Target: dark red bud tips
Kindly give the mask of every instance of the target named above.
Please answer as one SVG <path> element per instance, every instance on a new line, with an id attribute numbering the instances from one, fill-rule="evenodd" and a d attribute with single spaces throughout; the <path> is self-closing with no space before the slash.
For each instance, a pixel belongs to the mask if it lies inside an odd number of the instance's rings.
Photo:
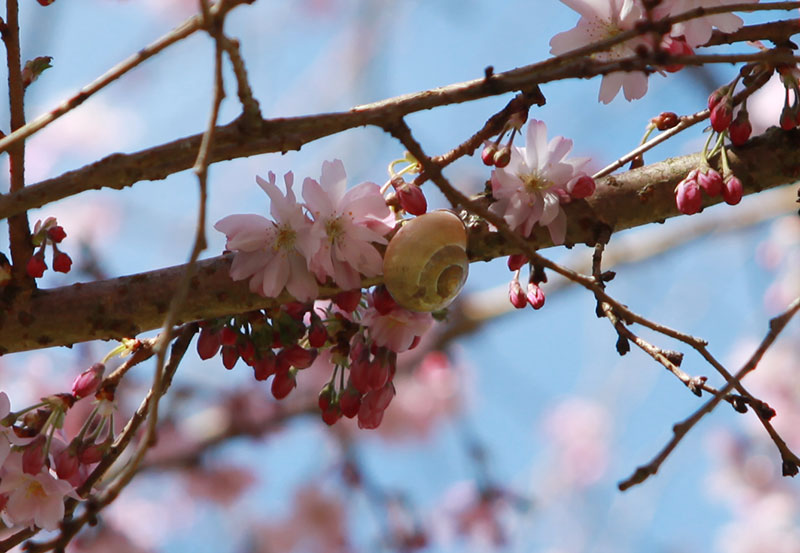
<path id="1" fill-rule="evenodd" d="M 47 230 L 47 236 L 55 243 L 61 243 L 63 239 L 67 236 L 65 231 L 61 225 L 57 225 L 52 227 Z"/>
<path id="2" fill-rule="evenodd" d="M 506 167 L 510 163 L 511 157 L 511 150 L 509 146 L 504 146 L 495 153 L 493 161 L 495 166 L 499 168 Z"/>
<path id="3" fill-rule="evenodd" d="M 730 125 L 732 120 L 732 104 L 730 98 L 727 97 L 718 103 L 711 111 L 710 119 L 712 127 L 716 132 L 720 133 L 727 129 Z"/>
<path id="4" fill-rule="evenodd" d="M 380 315 L 386 315 L 396 308 L 397 304 L 384 285 L 379 285 L 373 290 L 372 294 L 373 306 Z"/>
<path id="5" fill-rule="evenodd" d="M 221 344 L 220 337 L 221 333 L 218 331 L 213 331 L 209 328 L 205 327 L 200 332 L 197 343 L 197 350 L 199 357 L 203 360 L 209 359 L 215 356 L 219 351 Z"/>
<path id="6" fill-rule="evenodd" d="M 280 371 L 276 373 L 271 386 L 271 391 L 274 398 L 279 400 L 284 398 L 297 386 L 295 375 L 295 371 L 291 370 L 286 371 Z"/>
<path id="7" fill-rule="evenodd" d="M 78 399 L 94 394 L 102 381 L 105 368 L 104 363 L 96 363 L 89 368 L 83 371 L 72 383 L 72 394 Z"/>

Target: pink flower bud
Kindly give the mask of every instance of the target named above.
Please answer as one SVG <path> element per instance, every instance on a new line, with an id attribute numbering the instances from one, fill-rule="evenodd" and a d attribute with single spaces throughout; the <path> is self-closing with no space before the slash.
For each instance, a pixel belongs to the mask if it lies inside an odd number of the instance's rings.
<path id="1" fill-rule="evenodd" d="M 534 282 L 528 282 L 528 289 L 526 298 L 528 303 L 536 310 L 537 310 L 544 306 L 545 301 L 545 297 L 540 287 L 538 287 Z"/>
<path id="2" fill-rule="evenodd" d="M 678 38 L 666 36 L 662 44 L 662 49 L 673 56 L 678 56 L 693 55 L 694 51 L 684 38 Z M 665 71 L 670 72 L 676 72 L 682 69 L 685 66 L 682 64 L 671 64 L 663 66 Z"/>
<path id="3" fill-rule="evenodd" d="M 567 185 L 567 190 L 572 198 L 577 199 L 581 199 L 589 197 L 594 193 L 596 186 L 594 179 L 588 175 L 583 175 L 570 181 Z"/>
<path id="4" fill-rule="evenodd" d="M 238 335 L 234 330 L 227 326 L 224 326 L 220 331 L 220 343 L 224 346 L 234 346 L 236 343 Z"/>
<path id="5" fill-rule="evenodd" d="M 715 170 L 710 168 L 705 172 L 699 171 L 696 176 L 696 180 L 700 187 L 711 197 L 719 195 L 722 189 L 722 176 Z"/>
<path id="6" fill-rule="evenodd" d="M 520 284 L 518 279 L 514 278 L 509 285 L 509 300 L 514 307 L 518 309 L 524 308 L 527 304 L 527 300 L 526 295 L 523 291 Z"/>
<path id="7" fill-rule="evenodd" d="M 410 214 L 418 216 L 427 212 L 427 201 L 420 187 L 400 179 L 393 179 L 392 184 L 395 188 L 400 205 L 400 207 Z"/>
<path id="8" fill-rule="evenodd" d="M 96 363 L 82 372 L 72 383 L 72 393 L 76 399 L 80 399 L 86 397 L 95 393 L 102 380 L 105 368 L 104 363 Z"/>
<path id="9" fill-rule="evenodd" d="M 731 124 L 728 132 L 731 143 L 735 146 L 741 146 L 748 140 L 752 132 L 752 127 L 749 121 L 748 114 L 744 109 L 740 109 L 736 117 Z"/>
<path id="10" fill-rule="evenodd" d="M 657 129 L 661 131 L 667 130 L 677 125 L 680 120 L 676 113 L 672 112 L 661 112 L 658 116 L 651 119 L 651 123 L 656 126 Z"/>
<path id="11" fill-rule="evenodd" d="M 27 273 L 30 277 L 34 278 L 38 278 L 42 277 L 44 272 L 48 268 L 44 260 L 44 255 L 41 250 L 34 254 L 28 262 L 26 267 Z"/>
<path id="12" fill-rule="evenodd" d="M 78 447 L 78 458 L 81 464 L 89 465 L 97 463 L 102 459 L 106 451 L 110 446 L 111 442 L 110 439 L 102 443 L 85 443 Z"/>
<path id="13" fill-rule="evenodd" d="M 725 202 L 730 205 L 736 205 L 741 201 L 743 194 L 743 186 L 741 180 L 732 175 L 727 179 L 725 181 L 722 190 L 722 196 Z"/>
<path id="14" fill-rule="evenodd" d="M 675 190 L 676 204 L 680 212 L 689 215 L 699 212 L 702 206 L 702 198 L 700 188 L 696 180 L 697 170 L 692 170 L 687 177 L 678 184 Z"/>
<path id="15" fill-rule="evenodd" d="M 329 408 L 332 404 L 335 396 L 335 392 L 333 386 L 329 383 L 323 387 L 318 396 L 318 406 L 321 411 L 324 411 Z"/>
<path id="16" fill-rule="evenodd" d="M 728 90 L 728 86 L 726 85 L 712 92 L 708 99 L 708 109 L 713 110 L 727 95 Z"/>

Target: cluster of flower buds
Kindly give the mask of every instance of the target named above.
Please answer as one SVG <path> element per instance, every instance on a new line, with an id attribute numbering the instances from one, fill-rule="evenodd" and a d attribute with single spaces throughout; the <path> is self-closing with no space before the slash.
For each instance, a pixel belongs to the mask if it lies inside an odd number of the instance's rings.
<path id="1" fill-rule="evenodd" d="M 724 201 L 730 205 L 736 205 L 741 201 L 743 190 L 741 180 L 731 173 L 725 178 L 712 168 L 704 169 L 693 169 L 676 187 L 674 191 L 676 200 L 676 204 L 680 212 L 687 215 L 698 213 L 702 207 L 702 191 L 710 197 L 715 197 L 721 194 Z"/>
<path id="2" fill-rule="evenodd" d="M 545 296 L 539 285 L 547 281 L 547 277 L 543 268 L 533 264 L 530 264 L 528 258 L 522 254 L 514 254 L 508 257 L 507 263 L 510 270 L 514 271 L 514 275 L 509 285 L 509 301 L 516 309 L 521 309 L 529 305 L 537 310 L 543 307 L 545 302 Z M 522 266 L 528 263 L 530 268 L 527 290 L 523 290 L 520 283 L 519 278 Z"/>
<path id="3" fill-rule="evenodd" d="M 394 394 L 393 380 L 396 367 L 397 352 L 414 348 L 431 321 L 430 314 L 412 314 L 398 305 L 382 284 L 368 294 L 365 308 L 361 289 L 343 292 L 335 296 L 331 305 L 321 308 L 297 302 L 287 304 L 275 309 L 255 311 L 244 315 L 202 322 L 197 344 L 198 355 L 206 360 L 221 352 L 223 365 L 231 370 L 240 359 L 253 369 L 256 380 L 266 380 L 273 375 L 271 390 L 275 399 L 284 399 L 297 385 L 296 374 L 312 365 L 322 351 L 334 373 L 319 395 L 319 405 L 323 421 L 332 426 L 342 416 L 357 419 L 360 428 L 377 428 Z M 391 336 L 386 335 L 387 318 L 389 322 Z"/>
<path id="4" fill-rule="evenodd" d="M 527 112 L 516 112 L 509 118 L 502 131 L 494 142 L 486 142 L 481 154 L 481 160 L 487 166 L 493 166 L 499 168 L 507 167 L 511 159 L 511 150 L 514 138 L 521 128 L 527 121 Z M 511 133 L 507 142 L 501 145 L 502 141 L 508 131 Z"/>
<path id="5" fill-rule="evenodd" d="M 37 248 L 27 265 L 27 272 L 30 277 L 39 279 L 47 268 L 45 261 L 45 249 L 49 244 L 53 250 L 53 256 L 52 261 L 54 270 L 63 273 L 67 273 L 71 270 L 72 261 L 69 255 L 59 250 L 58 246 L 66 236 L 64 228 L 57 224 L 56 218 L 50 217 L 43 222 L 40 220 L 35 224 L 32 239 L 33 244 Z"/>
<path id="6" fill-rule="evenodd" d="M 718 133 L 727 132 L 728 137 L 734 146 L 741 146 L 749 139 L 752 133 L 752 127 L 749 120 L 749 116 L 745 103 L 740 107 L 734 119 L 733 114 L 733 86 L 726 85 L 712 92 L 708 99 L 708 107 L 710 111 L 710 118 L 712 129 Z"/>

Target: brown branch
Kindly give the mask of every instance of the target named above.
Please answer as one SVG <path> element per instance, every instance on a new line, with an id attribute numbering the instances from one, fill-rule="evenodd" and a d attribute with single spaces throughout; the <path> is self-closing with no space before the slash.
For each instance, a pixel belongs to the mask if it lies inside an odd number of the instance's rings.
<path id="1" fill-rule="evenodd" d="M 11 352 L 60 345 L 95 339 L 117 339 L 131 336 L 160 325 L 184 268 L 179 266 L 110 280 L 21 293 L 0 314 L 0 351 Z M 599 183 L 598 192 L 588 201 L 574 202 L 565 206 L 568 219 L 568 243 L 594 243 L 599 229 L 610 228 L 616 231 L 659 221 L 678 215 L 672 189 L 700 160 L 699 153 L 666 161 L 603 179 Z M 178 317 L 184 321 L 206 319 L 275 305 L 288 300 L 286 295 L 276 299 L 264 298 L 250 293 L 246 281 L 232 283 L 228 275 L 230 255 L 198 262 L 198 272 L 192 279 L 192 293 Z M 800 171 L 800 134 L 774 129 L 731 153 L 731 161 L 748 194 L 795 181 Z M 536 226 L 530 240 L 512 239 L 490 230 L 484 219 L 469 219 L 469 253 L 472 260 L 486 260 L 523 251 L 522 247 L 543 248 L 551 246 L 547 230 Z M 323 288 L 322 293 L 328 296 L 335 293 L 335 289 Z M 368 287 L 379 280 L 373 279 L 362 283 Z M 672 332 L 671 337 L 682 337 L 680 333 Z"/>
<path id="2" fill-rule="evenodd" d="M 252 133 L 253 123 L 239 119 L 216 129 L 215 146 L 211 153 L 211 161 L 216 162 L 259 154 L 299 150 L 304 144 L 357 127 L 371 125 L 382 127 L 408 114 L 446 105 L 456 104 L 515 91 L 533 94 L 539 84 L 571 78 L 587 78 L 615 71 L 652 70 L 653 62 L 694 64 L 713 63 L 729 63 L 733 61 L 765 61 L 771 63 L 794 63 L 794 57 L 786 49 L 738 55 L 660 57 L 647 55 L 606 62 L 589 59 L 577 59 L 565 62 L 560 57 L 474 80 L 388 99 L 352 108 L 345 112 L 263 120 L 257 133 Z M 22 190 L 0 197 L 0 219 L 85 191 L 104 188 L 121 189 L 143 180 L 158 180 L 191 167 L 195 160 L 202 136 L 194 135 L 131 154 L 113 154 L 87 166 L 29 186 Z"/>
<path id="3" fill-rule="evenodd" d="M 9 104 L 10 114 L 10 130 L 13 131 L 25 125 L 24 98 L 25 89 L 22 78 L 18 4 L 17 0 L 7 0 L 6 22 L 3 32 L 7 55 Z M 9 219 L 9 239 L 12 262 L 12 276 L 17 285 L 29 289 L 35 287 L 33 279 L 27 275 L 27 263 L 34 253 L 27 213 L 19 213 Z M 25 184 L 24 166 L 25 156 L 25 142 L 18 142 L 9 153 L 10 192 L 23 191 Z"/>
<path id="4" fill-rule="evenodd" d="M 618 488 L 623 491 L 646 480 L 650 476 L 656 474 L 662 464 L 686 434 L 707 414 L 712 411 L 725 396 L 733 390 L 735 382 L 739 382 L 750 372 L 755 369 L 764 354 L 787 324 L 800 308 L 800 298 L 796 298 L 786 311 L 770 321 L 768 333 L 751 357 L 727 385 L 721 389 L 717 395 L 713 397 L 689 417 L 673 426 L 673 437 L 666 445 L 648 464 L 638 467 L 634 473 L 627 479 L 618 484 Z"/>

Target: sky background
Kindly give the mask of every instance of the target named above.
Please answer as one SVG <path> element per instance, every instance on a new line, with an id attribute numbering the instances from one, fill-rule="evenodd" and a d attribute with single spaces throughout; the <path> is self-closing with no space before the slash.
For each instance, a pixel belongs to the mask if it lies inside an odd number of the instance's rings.
<path id="1" fill-rule="evenodd" d="M 382 487 L 403 489 L 421 519 L 435 521 L 446 496 L 468 488 L 477 474 L 465 447 L 477 441 L 486 449 L 486 467 L 493 480 L 531 501 L 527 509 L 508 509 L 503 518 L 510 538 L 503 551 L 589 552 L 651 551 L 670 552 L 719 551 L 720 530 L 733 519 L 730 507 L 712 495 L 712 474 L 719 468 L 718 437 L 741 426 L 740 417 L 723 405 L 685 439 L 654 478 L 623 494 L 615 486 L 666 444 L 673 425 L 700 405 L 677 380 L 636 349 L 620 359 L 614 348 L 616 337 L 608 322 L 594 317 L 594 299 L 582 289 L 568 288 L 550 295 L 542 311 L 522 310 L 486 324 L 479 333 L 451 345 L 464 399 L 459 415 L 442 419 L 427 438 L 395 441 L 365 431 L 356 435 L 355 450 L 372 481 Z M 261 1 L 237 8 L 228 19 L 226 33 L 239 39 L 254 91 L 266 118 L 336 111 L 393 96 L 477 78 L 489 64 L 498 72 L 548 58 L 550 37 L 575 25 L 578 15 L 556 0 L 532 2 L 318 0 L 283 3 Z M 199 33 L 145 63 L 30 140 L 27 161 L 29 183 L 56 176 L 114 152 L 131 152 L 204 130 L 211 99 L 213 43 Z M 731 360 L 737 345 L 760 339 L 775 308 L 763 299 L 777 276 L 755 257 L 774 228 L 768 222 L 731 233 L 708 236 L 638 264 L 620 269 L 608 292 L 640 314 L 708 340 L 717 358 Z M 182 496 L 158 476 L 137 481 L 127 508 L 141 498 L 143 530 L 172 524 L 157 550 L 208 552 L 246 547 L 245 526 L 256 518 L 279 519 L 289 511 L 293 494 L 302 483 L 326 479 L 335 447 L 330 431 L 314 418 L 300 419 L 262 443 L 239 441 L 212 455 L 256 470 L 258 480 L 245 496 L 226 511 L 199 503 L 181 515 Z M 46 9 L 29 0 L 22 3 L 23 57 L 54 56 L 53 66 L 32 86 L 27 97 L 27 116 L 31 120 L 183 20 L 195 3 L 174 0 L 57 2 Z M 161 181 L 137 183 L 124 191 L 92 191 L 30 212 L 31 221 L 53 215 L 67 228 L 67 253 L 80 237 L 92 241 L 108 275 L 116 276 L 185 263 L 193 237 L 197 189 L 196 177 L 186 171 Z M 732 78 L 734 68 L 718 67 L 650 78 L 650 93 L 632 104 L 619 97 L 607 107 L 597 102 L 599 80 L 555 82 L 541 88 L 548 103 L 530 114 L 547 122 L 549 134 L 573 138 L 575 156 L 592 156 L 595 168 L 605 166 L 637 145 L 648 119 L 662 111 L 690 114 L 703 108 L 710 89 Z M 209 222 L 233 213 L 268 211 L 267 198 L 254 182 L 255 174 L 295 172 L 295 178 L 318 177 L 323 159 L 342 158 L 351 184 L 367 180 L 384 183 L 388 162 L 404 155 L 397 142 L 376 129 L 358 129 L 304 146 L 300 152 L 264 155 L 216 164 L 210 169 Z M 472 134 L 511 97 L 507 95 L 411 115 L 408 122 L 428 154 L 441 154 Z M 38 391 L 18 377 L 22 374 L 61 375 L 57 367 L 76 364 L 75 356 L 102 356 L 110 346 L 98 343 L 80 351 L 43 351 L 1 359 L 2 383 L 14 401 Z M 602 456 L 587 446 L 586 459 L 597 462 L 598 477 L 584 487 L 562 481 L 558 443 L 547 428 L 571 428 L 571 416 L 585 408 L 586 418 L 572 442 L 604 445 Z M 241 368 L 228 374 L 217 358 L 203 363 L 189 355 L 178 381 L 212 389 L 257 383 Z M 363 497 L 347 496 L 353 540 L 366 551 L 373 547 L 381 526 Z M 447 167 L 445 174 L 464 191 L 479 191 L 490 174 L 475 155 Z M 510 277 L 503 260 L 473 265 L 465 294 L 505 285 Z M 645 156 L 648 162 L 699 150 L 705 136 L 695 127 Z M 662 337 L 641 333 L 659 346 L 686 351 L 684 370 L 713 377 L 697 356 Z M 228 122 L 240 113 L 233 80 L 228 72 L 221 122 Z M 590 256 L 590 249 L 579 246 L 572 251 L 544 251 L 555 260 Z M 457 540 L 432 546 L 429 551 L 460 551 L 481 546 Z M 210 229 L 207 257 L 220 254 L 224 236 Z M 47 273 L 45 286 L 67 285 L 81 276 Z M 736 217 L 736 209 L 722 204 L 699 215 Z M 680 232 L 686 217 L 659 227 L 663 233 Z M 440 195 L 425 186 L 430 203 L 443 207 Z M 3 222 L 0 251 L 7 251 L 7 230 Z M 797 338 L 797 322 L 785 334 Z"/>

